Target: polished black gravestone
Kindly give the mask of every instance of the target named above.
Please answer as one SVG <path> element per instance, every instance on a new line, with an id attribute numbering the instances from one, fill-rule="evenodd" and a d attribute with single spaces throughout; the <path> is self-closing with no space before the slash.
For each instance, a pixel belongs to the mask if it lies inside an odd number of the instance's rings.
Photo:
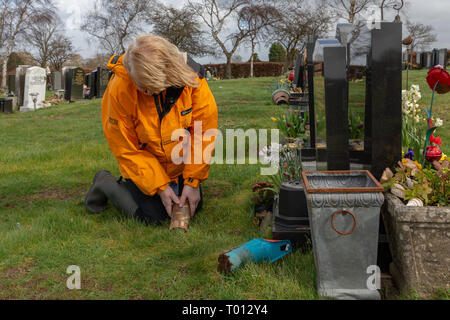
<path id="1" fill-rule="evenodd" d="M 302 159 L 309 161 L 316 159 L 316 125 L 314 91 L 314 62 L 313 55 L 317 39 L 317 37 L 308 36 L 308 40 L 306 46 L 306 80 L 307 80 L 305 84 L 306 88 L 305 97 L 307 100 L 307 109 L 309 112 L 309 123 L 308 121 L 310 135 L 309 139 L 309 143 L 301 150 L 302 154 Z"/>
<path id="2" fill-rule="evenodd" d="M 107 87 L 109 80 L 110 76 L 109 71 L 107 68 L 102 67 L 98 67 L 97 70 L 97 93 L 96 97 L 98 98 L 102 98 Z"/>
<path id="3" fill-rule="evenodd" d="M 306 81 L 306 70 L 304 64 L 304 53 L 303 51 L 298 54 L 298 56 L 295 65 L 294 74 L 294 78 L 293 83 L 297 88 L 301 88 L 303 93 L 304 91 L 305 93 Z"/>
<path id="4" fill-rule="evenodd" d="M 348 146 L 349 142 L 348 115 L 348 89 L 346 48 L 342 46 L 337 47 L 324 47 L 324 65 L 325 87 L 325 104 L 326 126 L 327 156 L 327 166 L 328 170 L 350 170 L 349 150 Z"/>
<path id="5" fill-rule="evenodd" d="M 85 81 L 85 74 L 83 69 L 78 67 L 74 67 L 68 69 L 65 76 L 65 99 L 68 101 L 74 101 L 83 99 L 83 85 Z"/>
<path id="6" fill-rule="evenodd" d="M 371 128 L 370 139 L 370 149 L 365 150 L 370 153 L 371 159 L 371 172 L 378 180 L 385 168 L 389 167 L 393 168 L 398 160 L 402 157 L 402 84 L 401 58 L 402 52 L 402 23 L 394 23 L 382 22 L 381 28 L 372 30 L 372 36 L 370 56 L 370 98 L 369 105 L 366 105 L 366 117 L 370 117 Z"/>
<path id="7" fill-rule="evenodd" d="M 89 96 L 90 98 L 94 98 L 98 96 L 97 81 L 98 72 L 97 70 L 93 70 L 90 74 L 91 75 L 89 79 L 88 86 L 90 88 L 90 92 Z"/>

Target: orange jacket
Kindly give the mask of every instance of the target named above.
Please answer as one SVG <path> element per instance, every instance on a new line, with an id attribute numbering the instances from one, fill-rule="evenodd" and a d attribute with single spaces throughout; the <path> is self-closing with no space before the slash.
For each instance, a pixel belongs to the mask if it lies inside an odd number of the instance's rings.
<path id="1" fill-rule="evenodd" d="M 181 88 L 172 87 L 167 89 L 158 96 L 149 96 L 139 91 L 123 65 L 123 56 L 112 56 L 107 66 L 113 73 L 102 100 L 102 122 L 104 133 L 112 152 L 117 159 L 122 177 L 132 180 L 142 192 L 148 195 L 152 195 L 165 189 L 171 181 L 176 181 L 177 177 L 182 174 L 185 180 L 185 184 L 198 188 L 199 183 L 207 179 L 210 166 L 202 160 L 202 164 L 176 164 L 172 162 L 171 157 L 172 149 L 181 142 L 171 140 L 173 130 L 185 128 L 191 132 L 191 151 L 194 147 L 193 125 L 195 120 L 202 121 L 202 133 L 209 129 L 217 129 L 218 116 L 216 103 L 204 76 L 203 67 L 188 57 L 188 65 L 199 74 L 197 81 L 201 84 L 196 88 L 187 87 Z M 211 141 L 202 143 L 202 150 L 208 147 Z"/>

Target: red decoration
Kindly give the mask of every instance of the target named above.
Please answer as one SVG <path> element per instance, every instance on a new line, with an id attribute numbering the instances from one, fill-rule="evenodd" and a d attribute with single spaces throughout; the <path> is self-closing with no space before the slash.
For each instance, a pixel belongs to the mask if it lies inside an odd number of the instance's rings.
<path id="1" fill-rule="evenodd" d="M 435 161 L 439 161 L 442 157 L 442 151 L 436 146 L 429 146 L 428 148 L 427 146 L 426 159 L 427 161 L 431 162 Z"/>
<path id="2" fill-rule="evenodd" d="M 289 81 L 293 81 L 294 79 L 294 74 L 289 74 Z"/>
<path id="3" fill-rule="evenodd" d="M 438 83 L 436 90 L 439 94 L 444 94 L 450 91 L 450 76 L 446 70 L 444 70 L 442 66 L 436 66 L 428 72 L 427 81 L 429 85 L 429 87 L 433 90 L 437 83 Z"/>
<path id="4" fill-rule="evenodd" d="M 432 134 L 430 138 L 430 143 L 434 143 L 440 146 L 442 146 L 442 142 L 440 137 L 434 137 Z"/>

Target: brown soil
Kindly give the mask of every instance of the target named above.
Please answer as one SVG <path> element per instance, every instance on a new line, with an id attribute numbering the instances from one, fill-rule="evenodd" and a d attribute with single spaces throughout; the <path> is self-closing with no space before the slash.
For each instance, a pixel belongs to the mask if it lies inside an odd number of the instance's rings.
<path id="1" fill-rule="evenodd" d="M 218 271 L 223 273 L 226 274 L 230 273 L 232 265 L 230 261 L 229 262 L 229 257 L 224 253 L 220 255 L 219 254 L 218 263 L 219 261 L 218 267 Z"/>

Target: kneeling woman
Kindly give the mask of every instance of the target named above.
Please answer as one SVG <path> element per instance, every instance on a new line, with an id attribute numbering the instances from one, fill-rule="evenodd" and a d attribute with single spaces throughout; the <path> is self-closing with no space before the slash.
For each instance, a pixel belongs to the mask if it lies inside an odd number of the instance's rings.
<path id="1" fill-rule="evenodd" d="M 194 149 L 200 140 L 201 150 L 210 149 L 210 145 L 202 142 L 202 138 L 194 137 L 194 121 L 201 123 L 201 133 L 211 129 L 217 129 L 218 116 L 216 103 L 206 81 L 203 67 L 181 52 L 172 44 L 160 37 L 149 35 L 142 35 L 135 39 L 123 56 L 113 56 L 107 66 L 113 73 L 102 101 L 102 120 L 103 130 L 112 152 L 117 159 L 122 177 L 118 179 L 112 176 L 110 172 L 102 170 L 95 175 L 92 186 L 86 195 L 85 206 L 90 211 L 96 213 L 106 209 L 108 199 L 121 211 L 145 223 L 157 223 L 168 218 L 171 214 L 173 203 L 190 206 L 191 216 L 201 207 L 201 196 L 200 183 L 208 178 L 209 164 L 204 161 L 194 161 Z M 192 151 L 185 161 L 173 161 L 171 152 L 177 150 L 181 140 L 172 141 L 172 134 L 178 129 L 190 131 L 190 135 L 185 135 L 191 140 L 190 147 Z"/>

